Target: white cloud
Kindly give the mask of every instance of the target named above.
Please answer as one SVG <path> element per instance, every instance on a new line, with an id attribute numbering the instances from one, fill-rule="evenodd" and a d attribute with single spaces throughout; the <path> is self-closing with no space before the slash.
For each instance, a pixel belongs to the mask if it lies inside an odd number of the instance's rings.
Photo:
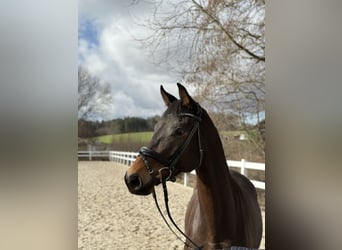
<path id="1" fill-rule="evenodd" d="M 97 26 L 98 42 L 97 46 L 81 37 L 79 41 L 79 57 L 82 64 L 92 74 L 100 78 L 103 82 L 107 82 L 111 84 L 113 92 L 113 104 L 106 108 L 106 112 L 103 118 L 108 119 L 127 116 L 143 116 L 145 117 L 163 113 L 164 107 L 159 92 L 159 87 L 162 83 L 165 88 L 176 95 L 176 82 L 180 81 L 179 76 L 171 73 L 166 69 L 164 69 L 150 63 L 150 59 L 146 51 L 142 49 L 140 43 L 134 39 L 132 35 L 143 34 L 149 32 L 135 23 L 130 12 L 129 1 L 100 1 L 82 0 L 79 5 L 80 7 L 79 19 L 82 20 L 90 19 Z M 144 17 L 147 13 L 146 4 L 134 9 L 134 16 Z"/>

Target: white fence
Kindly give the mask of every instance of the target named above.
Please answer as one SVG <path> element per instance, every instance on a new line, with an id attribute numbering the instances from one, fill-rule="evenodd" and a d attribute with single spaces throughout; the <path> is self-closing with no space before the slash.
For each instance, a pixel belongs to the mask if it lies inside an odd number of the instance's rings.
<path id="1" fill-rule="evenodd" d="M 137 157 L 138 153 L 134 152 L 110 151 L 78 151 L 78 158 L 87 158 L 89 161 L 96 157 L 99 158 L 105 158 L 115 162 L 131 166 L 130 165 L 134 162 L 136 157 Z M 265 171 L 265 163 L 259 163 L 249 162 L 243 159 L 240 161 L 236 161 L 226 160 L 229 167 L 241 168 L 240 169 L 241 174 L 246 175 L 248 169 L 256 170 L 261 171 Z M 258 181 L 254 180 L 251 180 L 255 187 L 261 189 L 265 190 L 265 182 Z M 195 171 L 188 173 L 184 173 L 184 186 L 188 186 L 188 175 L 191 174 L 195 175 Z"/>

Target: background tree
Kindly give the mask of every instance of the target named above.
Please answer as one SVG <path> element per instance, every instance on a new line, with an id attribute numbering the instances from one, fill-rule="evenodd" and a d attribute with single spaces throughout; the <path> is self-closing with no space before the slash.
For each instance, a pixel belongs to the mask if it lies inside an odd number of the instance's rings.
<path id="1" fill-rule="evenodd" d="M 78 119 L 88 120 L 91 119 L 95 119 L 101 116 L 106 109 L 108 104 L 110 104 L 112 99 L 111 90 L 111 86 L 107 83 L 101 83 L 99 78 L 93 76 L 81 66 L 79 66 L 78 69 Z"/>
<path id="2" fill-rule="evenodd" d="M 186 82 L 195 87 L 197 99 L 214 112 L 224 112 L 239 117 L 241 126 L 251 134 L 250 138 L 257 148 L 264 154 L 264 140 L 259 139 L 261 135 L 257 125 L 252 132 L 246 124 L 253 119 L 256 124 L 264 120 L 265 107 L 265 1 L 255 0 L 177 0 L 171 1 L 154 0 L 154 9 L 153 14 L 144 24 L 152 31 L 151 35 L 140 40 L 150 51 L 156 63 L 163 63 L 181 74 Z"/>

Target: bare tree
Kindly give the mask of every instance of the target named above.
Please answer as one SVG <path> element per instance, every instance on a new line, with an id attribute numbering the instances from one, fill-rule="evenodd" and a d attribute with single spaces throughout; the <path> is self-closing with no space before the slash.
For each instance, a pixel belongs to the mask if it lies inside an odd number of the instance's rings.
<path id="1" fill-rule="evenodd" d="M 265 2 L 261 0 L 177 0 L 171 1 L 153 0 L 155 8 L 150 20 L 146 20 L 145 25 L 153 32 L 150 36 L 141 40 L 145 46 L 149 48 L 157 63 L 165 63 L 182 74 L 186 82 L 196 87 L 196 93 L 201 102 L 205 102 L 207 107 L 211 107 L 212 111 L 228 112 L 240 116 L 241 124 L 245 124 L 252 116 L 256 124 L 264 120 L 265 105 Z M 256 139 L 255 144 L 263 154 L 264 141 Z M 249 127 L 243 127 L 249 132 Z"/>
<path id="2" fill-rule="evenodd" d="M 93 76 L 88 73 L 83 67 L 79 66 L 78 71 L 78 119 L 93 119 L 98 117 L 102 115 L 105 110 L 106 106 L 110 103 L 112 97 L 111 93 L 111 89 L 109 84 L 100 82 L 99 78 Z"/>

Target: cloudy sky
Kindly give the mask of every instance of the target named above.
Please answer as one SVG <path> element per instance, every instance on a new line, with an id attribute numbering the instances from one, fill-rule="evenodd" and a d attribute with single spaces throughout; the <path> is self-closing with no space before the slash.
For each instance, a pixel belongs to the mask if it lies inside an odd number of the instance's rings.
<path id="1" fill-rule="evenodd" d="M 113 103 L 107 108 L 103 119 L 108 119 L 129 116 L 139 116 L 146 117 L 162 113 L 165 108 L 159 93 L 159 88 L 161 84 L 171 93 L 177 96 L 177 91 L 176 82 L 181 80 L 180 76 L 172 72 L 165 68 L 152 64 L 149 54 L 135 38 L 138 37 L 145 37 L 149 31 L 140 25 L 150 14 L 153 7 L 144 1 L 140 1 L 139 5 L 132 5 L 131 1 L 123 0 L 79 0 L 79 38 L 78 42 L 79 50 L 79 64 L 83 65 L 92 75 L 99 77 L 102 81 L 111 84 L 113 93 Z"/>

